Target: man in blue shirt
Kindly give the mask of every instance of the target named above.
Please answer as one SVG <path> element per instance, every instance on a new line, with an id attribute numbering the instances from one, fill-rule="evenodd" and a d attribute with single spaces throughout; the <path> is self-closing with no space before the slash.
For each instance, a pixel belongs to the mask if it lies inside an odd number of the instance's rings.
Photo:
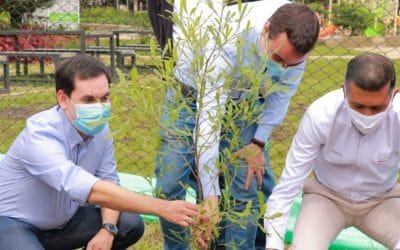
<path id="1" fill-rule="evenodd" d="M 218 174 L 223 173 L 225 188 L 229 197 L 225 197 L 228 202 L 225 206 L 230 208 L 229 218 L 221 225 L 225 228 L 224 242 L 227 248 L 253 249 L 257 230 L 257 223 L 260 217 L 258 191 L 262 191 L 265 201 L 271 192 L 274 181 L 270 167 L 268 149 L 263 149 L 270 136 L 274 127 L 280 124 L 286 114 L 290 100 L 299 86 L 304 71 L 306 56 L 316 43 L 319 32 L 319 21 L 317 15 L 303 4 L 290 4 L 287 0 L 244 2 L 249 11 L 242 22 L 246 27 L 245 31 L 235 27 L 234 22 L 230 24 L 238 42 L 231 41 L 218 48 L 212 44 L 207 45 L 204 53 L 196 51 L 196 45 L 191 46 L 191 41 L 187 34 L 202 32 L 200 26 L 199 31 L 183 30 L 182 26 L 192 24 L 190 17 L 197 11 L 208 18 L 197 20 L 207 26 L 213 25 L 213 13 L 207 14 L 207 3 L 202 10 L 200 3 L 192 12 L 188 1 L 183 9 L 187 9 L 188 17 L 174 27 L 174 46 L 177 50 L 177 59 L 174 75 L 176 82 L 180 84 L 177 90 L 169 87 L 164 102 L 162 138 L 156 166 L 157 186 L 161 196 L 170 199 L 184 199 L 187 187 L 193 175 L 200 180 L 200 193 L 205 201 L 204 210 L 210 219 L 205 222 L 207 230 L 200 235 L 196 234 L 197 240 L 204 248 L 209 242 L 210 230 L 217 221 L 218 196 L 221 195 Z M 164 249 L 189 249 L 189 231 L 161 219 L 164 236 Z M 235 126 L 225 128 L 221 117 L 224 113 L 226 104 L 239 106 L 246 102 L 251 104 L 248 114 L 258 109 L 254 114 L 256 122 L 247 122 L 240 114 L 231 119 Z M 204 61 L 213 61 L 205 78 L 202 72 L 207 71 L 196 60 L 202 53 L 206 55 Z M 252 74 L 260 76 L 252 86 L 246 86 L 250 69 Z M 235 152 L 238 160 L 228 162 L 224 156 L 227 150 L 229 154 Z M 243 219 L 239 215 L 251 201 L 250 214 Z M 261 90 L 254 94 L 247 90 L 255 85 Z M 238 128 L 235 132 L 240 137 L 233 140 L 232 127 Z M 216 56 L 206 58 L 208 51 L 214 52 Z M 175 9 L 179 11 L 179 1 L 174 1 Z M 204 27 L 204 33 L 211 37 L 210 32 Z M 228 9 L 234 10 L 238 6 L 229 6 Z M 259 247 L 264 248 L 265 244 L 261 242 Z M 217 1 L 213 1 L 213 5 L 217 6 Z M 197 3 L 208 1 L 193 1 Z M 265 86 L 272 86 L 269 90 Z M 224 163 L 222 168 L 220 162 Z"/>
<path id="2" fill-rule="evenodd" d="M 0 162 L 0 249 L 73 249 L 83 247 L 90 249 L 124 249 L 139 240 L 144 230 L 144 225 L 138 213 L 156 214 L 171 222 L 185 227 L 194 224 L 192 217 L 197 215 L 197 206 L 183 201 L 173 202 L 144 196 L 125 190 L 118 186 L 119 181 L 113 152 L 112 139 L 107 136 L 110 132 L 108 122 L 110 116 L 109 87 L 111 79 L 109 70 L 99 59 L 86 55 L 78 55 L 63 63 L 57 70 L 55 80 L 58 105 L 48 110 L 39 113 L 29 118 L 25 127 Z M 119 213 L 125 211 L 131 213 Z"/>

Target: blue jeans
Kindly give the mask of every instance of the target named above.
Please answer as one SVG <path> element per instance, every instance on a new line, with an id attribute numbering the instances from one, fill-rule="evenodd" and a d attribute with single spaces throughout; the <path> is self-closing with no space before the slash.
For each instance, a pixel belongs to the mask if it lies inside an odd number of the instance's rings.
<path id="1" fill-rule="evenodd" d="M 39 249 L 73 249 L 85 247 L 88 243 L 98 232 L 101 228 L 102 221 L 101 219 L 100 210 L 93 205 L 81 206 L 74 216 L 62 229 L 46 230 L 39 230 L 31 225 L 16 219 L 4 216 L 0 216 L 0 249 L 21 250 L 30 249 L 34 250 Z M 121 213 L 117 226 L 119 230 L 118 235 L 114 238 L 112 249 L 125 249 L 139 240 L 143 234 L 144 230 L 144 225 L 142 220 L 138 214 Z"/>
<path id="2" fill-rule="evenodd" d="M 193 178 L 196 173 L 195 158 L 195 149 L 193 143 L 193 131 L 195 126 L 196 102 L 192 100 L 177 99 L 173 89 L 168 89 L 165 98 L 162 118 L 161 143 L 156 163 L 156 190 L 159 197 L 171 200 L 178 199 L 185 199 L 187 187 L 192 186 L 195 190 L 199 190 Z M 255 177 L 249 190 L 244 189 L 247 171 L 247 163 L 243 161 L 237 161 L 229 165 L 227 173 L 223 174 L 222 184 L 229 183 L 226 187 L 230 196 L 225 199 L 230 204 L 224 204 L 233 211 L 242 213 L 247 202 L 252 200 L 251 214 L 239 225 L 228 220 L 224 220 L 221 224 L 224 235 L 223 243 L 226 248 L 253 249 L 257 232 L 257 223 L 260 218 L 259 210 L 260 206 L 257 193 L 258 189 Z M 161 219 L 161 225 L 164 235 L 164 250 L 174 249 L 178 250 L 190 248 L 190 234 L 189 230 L 173 224 Z M 247 124 L 238 119 L 234 122 L 240 129 L 240 147 L 233 150 L 229 143 L 232 135 L 222 127 L 220 149 L 222 153 L 225 147 L 232 151 L 249 144 L 257 128 L 257 123 Z M 273 174 L 269 166 L 269 155 L 267 150 L 265 154 L 266 161 L 265 172 L 261 191 L 264 195 L 265 200 L 270 196 L 274 183 Z"/>

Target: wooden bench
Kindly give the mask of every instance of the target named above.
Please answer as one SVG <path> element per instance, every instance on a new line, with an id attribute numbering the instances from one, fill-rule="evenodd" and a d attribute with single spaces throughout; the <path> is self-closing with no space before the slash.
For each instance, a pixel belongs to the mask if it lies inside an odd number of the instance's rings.
<path id="1" fill-rule="evenodd" d="M 57 30 L 2 30 L 0 33 L 0 37 L 11 38 L 12 38 L 13 42 L 13 46 L 16 52 L 21 51 L 22 47 L 19 38 L 22 37 L 28 37 L 33 35 L 46 36 L 50 36 L 54 35 L 61 36 L 67 36 L 78 37 L 80 44 L 81 51 L 84 51 L 85 47 L 86 47 L 85 42 L 86 37 L 85 32 L 84 30 L 69 31 Z M 20 72 L 20 65 L 19 61 L 15 61 L 16 67 L 16 74 L 18 77 L 21 73 Z"/>
<path id="2" fill-rule="evenodd" d="M 153 31 L 151 30 L 135 29 L 137 30 L 113 30 L 113 34 L 115 35 L 115 40 L 117 48 L 118 47 L 120 46 L 120 35 L 123 34 L 141 35 L 152 36 L 154 35 Z"/>
<path id="3" fill-rule="evenodd" d="M 21 58 L 22 60 L 23 58 L 24 68 L 24 76 L 28 75 L 28 62 L 29 58 L 38 58 L 40 65 L 40 74 L 44 76 L 44 67 L 45 59 L 48 58 L 52 58 L 56 68 L 57 68 L 61 61 L 61 60 L 72 56 L 76 54 L 72 53 L 66 54 L 64 53 L 54 52 L 50 52 L 28 51 L 9 51 L 5 52 L 1 51 L 0 56 L 1 56 L 5 57 L 7 62 L 9 62 L 11 58 L 15 58 L 15 60 L 19 62 Z"/>
<path id="4" fill-rule="evenodd" d="M 116 64 L 118 68 L 131 68 L 135 66 L 136 62 L 136 55 L 135 50 L 130 47 L 114 47 L 114 51 L 116 56 Z M 108 51 L 109 48 L 100 46 L 87 46 L 89 47 L 85 50 L 88 51 L 93 51 L 93 53 L 96 53 L 96 51 Z M 126 57 L 130 58 L 131 63 L 128 65 L 125 64 L 125 59 Z"/>
<path id="5" fill-rule="evenodd" d="M 110 55 L 110 66 L 114 77 L 115 75 L 115 71 L 116 67 L 121 68 L 125 67 L 132 68 L 135 64 L 136 60 L 136 56 L 135 51 L 129 48 L 114 48 L 111 50 L 107 47 L 93 46 L 85 49 L 85 53 L 93 55 L 97 55 L 101 54 Z M 47 53 L 45 52 L 58 53 L 81 53 L 81 49 L 77 49 L 71 48 L 72 49 L 54 48 L 33 48 L 35 49 L 26 50 L 24 51 L 34 52 Z M 131 63 L 129 66 L 125 65 L 125 60 L 126 56 L 131 58 Z"/>

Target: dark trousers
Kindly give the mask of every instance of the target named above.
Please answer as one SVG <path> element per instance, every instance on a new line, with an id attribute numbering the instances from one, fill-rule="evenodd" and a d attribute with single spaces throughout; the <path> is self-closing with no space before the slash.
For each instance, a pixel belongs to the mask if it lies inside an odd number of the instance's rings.
<path id="1" fill-rule="evenodd" d="M 100 210 L 93 205 L 81 206 L 74 216 L 62 229 L 46 230 L 39 230 L 31 225 L 16 219 L 4 216 L 0 216 L 0 249 L 14 250 L 39 249 L 73 249 L 85 247 L 88 243 L 99 231 L 102 223 Z M 119 230 L 118 235 L 114 238 L 112 249 L 125 249 L 139 240 L 143 234 L 144 230 L 144 224 L 140 216 L 136 214 L 126 213 L 121 213 L 117 226 Z"/>

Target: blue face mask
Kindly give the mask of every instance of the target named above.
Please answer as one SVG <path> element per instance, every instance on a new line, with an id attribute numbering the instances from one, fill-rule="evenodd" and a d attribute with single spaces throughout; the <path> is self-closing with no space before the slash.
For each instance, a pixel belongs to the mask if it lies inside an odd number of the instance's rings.
<path id="1" fill-rule="evenodd" d="M 269 58 L 267 58 L 266 61 L 266 66 L 268 73 L 269 75 L 270 73 L 271 79 L 275 82 L 280 82 L 284 74 L 286 73 L 287 69 L 283 68 L 280 64 L 274 61 Z"/>
<path id="2" fill-rule="evenodd" d="M 98 133 L 104 129 L 108 122 L 110 118 L 111 114 L 111 103 L 93 103 L 91 104 L 74 104 L 76 109 L 76 117 L 73 121 L 74 124 L 79 131 L 86 135 L 94 135 Z"/>

